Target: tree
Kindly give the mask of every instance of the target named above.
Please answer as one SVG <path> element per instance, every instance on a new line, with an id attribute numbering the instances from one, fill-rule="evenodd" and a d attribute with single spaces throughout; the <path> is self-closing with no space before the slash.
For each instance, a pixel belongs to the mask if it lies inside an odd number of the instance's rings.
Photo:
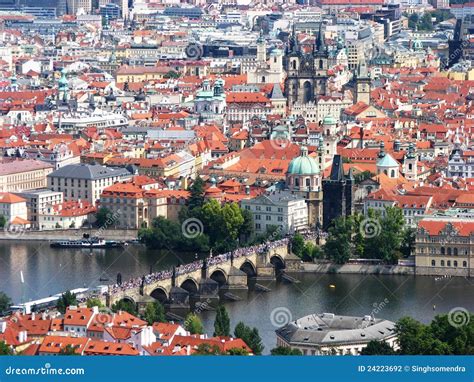
<path id="1" fill-rule="evenodd" d="M 389 344 L 384 341 L 381 341 L 373 340 L 368 343 L 366 347 L 362 349 L 361 354 L 362 355 L 394 355 L 395 351 L 393 350 Z"/>
<path id="2" fill-rule="evenodd" d="M 139 238 L 149 247 L 153 249 L 165 249 L 174 248 L 176 244 L 182 237 L 180 225 L 167 219 L 162 216 L 158 216 L 157 218 L 153 219 L 151 228 L 141 229 L 139 231 Z"/>
<path id="3" fill-rule="evenodd" d="M 205 192 L 204 187 L 205 183 L 202 178 L 198 176 L 193 183 L 189 188 L 190 195 L 188 199 L 188 203 L 187 203 L 189 210 L 193 210 L 195 208 L 201 208 L 203 205 L 205 200 L 204 196 Z"/>
<path id="4" fill-rule="evenodd" d="M 303 355 L 301 351 L 298 349 L 292 349 L 288 347 L 287 347 L 280 346 L 273 349 L 271 349 L 271 355 L 276 356 L 298 356 Z"/>
<path id="5" fill-rule="evenodd" d="M 351 247 L 352 223 L 351 218 L 339 217 L 334 220 L 333 224 L 328 231 L 328 237 L 323 249 L 326 257 L 338 264 L 344 264 L 351 258 Z"/>
<path id="6" fill-rule="evenodd" d="M 102 227 L 106 226 L 107 222 L 107 221 L 111 215 L 112 215 L 110 210 L 109 209 L 105 207 L 101 207 L 97 212 L 95 216 L 96 218 L 96 224 L 97 226 Z"/>
<path id="7" fill-rule="evenodd" d="M 145 321 L 147 321 L 149 325 L 151 325 L 156 322 L 166 322 L 165 311 L 164 307 L 163 306 L 160 302 L 156 301 L 155 302 L 149 303 L 146 305 L 144 315 L 143 317 Z"/>
<path id="8" fill-rule="evenodd" d="M 236 203 L 226 203 L 222 209 L 222 213 L 223 221 L 225 225 L 225 228 L 230 239 L 234 241 L 238 239 L 239 234 L 241 226 L 244 222 L 244 218 L 242 214 L 242 211 Z"/>
<path id="9" fill-rule="evenodd" d="M 4 217 L 6 216 L 0 215 L 0 228 L 4 228 L 5 227 L 7 223 L 7 219 Z"/>
<path id="10" fill-rule="evenodd" d="M 226 337 L 230 336 L 230 321 L 228 313 L 224 305 L 219 305 L 217 309 L 217 311 L 214 324 L 214 336 L 222 336 Z"/>
<path id="11" fill-rule="evenodd" d="M 217 345 L 211 345 L 208 343 L 203 343 L 199 344 L 196 350 L 193 354 L 194 355 L 222 355 L 221 351 Z"/>
<path id="12" fill-rule="evenodd" d="M 312 261 L 315 248 L 315 246 L 313 243 L 309 242 L 304 245 L 303 250 L 301 255 L 301 259 L 304 261 Z"/>
<path id="13" fill-rule="evenodd" d="M 264 348 L 261 338 L 259 334 L 258 329 L 254 328 L 253 329 L 248 326 L 246 326 L 243 322 L 239 322 L 236 326 L 234 330 L 234 336 L 241 339 L 251 348 L 254 355 L 260 355 Z"/>
<path id="14" fill-rule="evenodd" d="M 410 29 L 416 29 L 419 19 L 419 18 L 418 14 L 414 13 L 408 17 L 408 25 Z"/>
<path id="15" fill-rule="evenodd" d="M 226 355 L 237 356 L 245 356 L 249 355 L 248 351 L 246 349 L 242 348 L 234 347 L 236 348 L 231 348 L 227 351 Z"/>
<path id="16" fill-rule="evenodd" d="M 4 313 L 8 310 L 12 303 L 10 297 L 3 292 L 0 292 L 0 315 Z"/>
<path id="17" fill-rule="evenodd" d="M 418 24 L 418 29 L 422 31 L 432 31 L 433 29 L 432 15 L 428 12 L 424 13 L 421 19 Z"/>
<path id="18" fill-rule="evenodd" d="M 6 342 L 2 341 L 0 341 L 0 355 L 13 355 L 13 352 L 10 346 L 7 345 Z"/>
<path id="19" fill-rule="evenodd" d="M 63 356 L 76 356 L 81 355 L 76 352 L 76 348 L 73 345 L 69 344 L 62 348 L 58 354 L 58 355 Z"/>
<path id="20" fill-rule="evenodd" d="M 184 323 L 184 328 L 192 334 L 203 334 L 204 332 L 204 328 L 202 322 L 198 316 L 194 313 L 190 312 L 187 316 Z"/>
<path id="21" fill-rule="evenodd" d="M 373 177 L 376 175 L 366 169 L 365 171 L 358 173 L 357 172 L 354 176 L 355 184 L 359 184 L 364 181 Z"/>
<path id="22" fill-rule="evenodd" d="M 305 243 L 304 239 L 302 235 L 298 233 L 296 233 L 292 239 L 291 246 L 292 252 L 297 256 L 301 258 L 303 256 L 303 252 L 305 244 Z"/>
<path id="23" fill-rule="evenodd" d="M 89 298 L 86 302 L 87 309 L 88 308 L 92 308 L 96 306 L 99 308 L 103 307 L 103 305 L 100 299 L 98 298 Z"/>
<path id="24" fill-rule="evenodd" d="M 414 252 L 416 236 L 416 232 L 415 228 L 407 227 L 403 232 L 401 248 L 400 247 L 400 251 L 405 259 L 408 257 Z"/>
<path id="25" fill-rule="evenodd" d="M 60 313 L 64 314 L 69 306 L 77 305 L 77 300 L 75 294 L 71 293 L 70 291 L 66 291 L 58 300 L 57 305 L 57 309 Z"/>
<path id="26" fill-rule="evenodd" d="M 240 228 L 240 233 L 239 231 L 240 236 L 241 244 L 247 244 L 251 241 L 253 236 L 255 232 L 253 214 L 249 211 L 251 210 L 243 209 L 242 212 L 243 222 Z"/>
<path id="27" fill-rule="evenodd" d="M 177 72 L 173 70 L 171 70 L 167 72 L 163 77 L 165 78 L 169 78 L 176 79 L 180 77 L 180 74 Z"/>
<path id="28" fill-rule="evenodd" d="M 133 315 L 137 315 L 137 310 L 136 306 L 132 301 L 126 300 L 120 300 L 113 304 L 111 308 L 113 312 L 124 311 L 129 313 Z"/>

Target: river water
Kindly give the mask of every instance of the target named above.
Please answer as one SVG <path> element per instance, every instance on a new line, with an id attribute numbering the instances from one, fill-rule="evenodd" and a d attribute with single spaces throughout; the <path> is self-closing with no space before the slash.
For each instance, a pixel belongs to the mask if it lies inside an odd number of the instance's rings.
<path id="1" fill-rule="evenodd" d="M 226 304 L 233 328 L 238 321 L 243 321 L 248 325 L 258 327 L 267 353 L 275 344 L 274 330 L 280 323 L 312 313 L 329 312 L 345 315 L 364 315 L 371 314 L 394 321 L 406 314 L 424 322 L 430 321 L 436 314 L 448 312 L 459 306 L 474 312 L 474 279 L 456 278 L 437 280 L 431 277 L 368 275 L 300 274 L 296 277 L 301 281 L 297 284 L 275 283 L 271 292 L 250 291 L 247 299 Z M 122 249 L 97 250 L 65 249 L 52 249 L 47 242 L 0 242 L 0 290 L 8 294 L 15 302 L 38 299 L 70 289 L 82 287 L 93 287 L 105 283 L 101 278 L 109 279 L 111 283 L 115 282 L 117 273 L 121 271 L 123 280 L 175 265 L 192 261 L 195 255 L 155 251 L 151 251 L 140 245 L 132 245 Z M 209 335 L 213 334 L 214 312 L 201 312 L 201 316 Z M 21 283 L 20 271 L 23 272 L 25 283 Z"/>

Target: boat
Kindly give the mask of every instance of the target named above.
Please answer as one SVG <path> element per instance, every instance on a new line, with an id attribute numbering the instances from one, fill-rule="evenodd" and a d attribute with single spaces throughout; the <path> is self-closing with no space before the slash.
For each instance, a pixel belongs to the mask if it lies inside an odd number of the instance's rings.
<path id="1" fill-rule="evenodd" d="M 120 242 L 116 241 L 107 241 L 101 238 L 95 237 L 90 238 L 85 238 L 78 240 L 64 240 L 56 241 L 50 244 L 50 247 L 55 248 L 83 248 L 88 249 L 115 248 L 123 246 Z"/>

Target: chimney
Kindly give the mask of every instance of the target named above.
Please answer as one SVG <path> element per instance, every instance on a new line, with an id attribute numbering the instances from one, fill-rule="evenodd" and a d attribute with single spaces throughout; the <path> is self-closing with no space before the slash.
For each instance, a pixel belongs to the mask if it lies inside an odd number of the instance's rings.
<path id="1" fill-rule="evenodd" d="M 4 333 L 6 330 L 7 326 L 7 322 L 5 321 L 0 321 L 0 333 Z"/>
<path id="2" fill-rule="evenodd" d="M 35 312 L 32 312 L 31 315 L 31 320 L 34 321 L 36 317 Z"/>

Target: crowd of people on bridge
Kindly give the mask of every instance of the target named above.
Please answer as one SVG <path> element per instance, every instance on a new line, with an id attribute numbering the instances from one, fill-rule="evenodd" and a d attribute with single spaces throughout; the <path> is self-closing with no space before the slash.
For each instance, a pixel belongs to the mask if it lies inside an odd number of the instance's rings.
<path id="1" fill-rule="evenodd" d="M 117 283 L 109 287 L 109 293 L 113 294 L 118 292 L 141 287 L 162 280 L 172 278 L 173 274 L 177 276 L 193 272 L 203 268 L 204 264 L 211 266 L 223 263 L 237 258 L 249 256 L 256 253 L 261 254 L 268 252 L 270 250 L 283 246 L 288 246 L 290 239 L 289 237 L 274 241 L 270 241 L 250 247 L 239 248 L 233 251 L 214 256 L 210 253 L 209 257 L 204 260 L 199 260 L 186 264 L 181 265 L 172 269 L 155 272 L 141 277 L 137 277 L 121 283 Z"/>

